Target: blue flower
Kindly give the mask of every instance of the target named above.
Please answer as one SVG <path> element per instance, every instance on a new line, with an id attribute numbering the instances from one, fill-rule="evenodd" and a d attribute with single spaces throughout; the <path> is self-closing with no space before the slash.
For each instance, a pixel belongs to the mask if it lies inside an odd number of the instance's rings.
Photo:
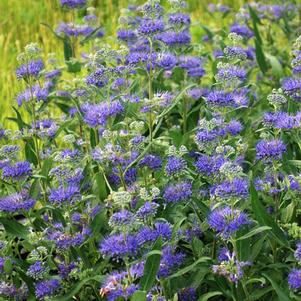
<path id="1" fill-rule="evenodd" d="M 177 60 L 176 56 L 170 53 L 161 53 L 163 54 L 159 54 L 157 60 L 157 65 L 165 70 L 169 70 L 173 69 L 176 65 L 177 64 Z"/>
<path id="2" fill-rule="evenodd" d="M 60 0 L 62 6 L 67 6 L 67 7 L 72 9 L 77 8 L 79 8 L 86 5 L 87 0 Z"/>
<path id="3" fill-rule="evenodd" d="M 292 269 L 288 276 L 288 282 L 290 289 L 294 290 L 298 290 L 301 286 L 301 269 L 295 269 L 297 268 L 293 269 Z"/>
<path id="4" fill-rule="evenodd" d="M 191 183 L 186 182 L 182 182 L 180 183 L 172 184 L 167 186 L 165 189 L 163 196 L 164 198 L 167 202 L 176 203 L 182 201 L 188 201 L 190 198 L 192 194 L 192 187 Z"/>
<path id="5" fill-rule="evenodd" d="M 256 159 L 259 160 L 270 161 L 271 159 L 278 160 L 276 159 L 281 159 L 283 154 L 286 150 L 286 146 L 285 145 L 281 140 L 275 139 L 273 140 L 261 140 L 257 143 L 256 148 Z"/>
<path id="6" fill-rule="evenodd" d="M 35 78 L 39 78 L 37 77 L 41 74 L 40 73 L 44 68 L 45 67 L 43 61 L 40 59 L 36 60 L 32 60 L 30 61 L 26 64 L 22 65 L 16 69 L 16 75 L 18 79 L 25 79 L 31 76 Z"/>
<path id="7" fill-rule="evenodd" d="M 37 283 L 35 287 L 35 293 L 36 297 L 42 300 L 46 297 L 52 296 L 59 290 L 60 286 L 60 280 L 58 279 L 50 279 L 52 280 L 48 280 L 42 281 Z"/>
<path id="8" fill-rule="evenodd" d="M 1 199 L 0 200 L 0 211 L 11 212 L 16 212 L 20 210 L 24 210 L 27 211 L 33 207 L 35 205 L 36 201 L 28 197 L 27 192 L 22 192 L 24 193 L 18 193 L 12 194 Z"/>
<path id="9" fill-rule="evenodd" d="M 246 214 L 237 209 L 233 209 L 227 206 L 222 208 L 216 209 L 209 214 L 208 219 L 208 223 L 211 228 L 217 232 L 222 238 L 227 239 L 242 227 L 250 223 L 250 221 Z"/>
<path id="10" fill-rule="evenodd" d="M 301 80 L 300 78 L 296 78 L 288 77 L 289 78 L 285 78 L 282 82 L 282 87 L 283 91 L 286 95 L 290 96 L 292 100 L 299 102 L 301 101 Z"/>
<path id="11" fill-rule="evenodd" d="M 147 154 L 140 160 L 139 165 L 140 166 L 146 166 L 150 168 L 151 169 L 156 170 L 161 168 L 162 166 L 162 161 L 160 157 L 156 155 L 152 154 Z"/>
<path id="12" fill-rule="evenodd" d="M 221 166 L 227 161 L 223 156 L 219 155 L 210 156 L 206 155 L 200 155 L 197 160 L 195 164 L 195 166 L 200 173 L 206 176 L 217 175 Z"/>
<path id="13" fill-rule="evenodd" d="M 181 174 L 187 166 L 187 164 L 185 160 L 183 158 L 174 156 L 169 156 L 167 162 L 165 166 L 165 171 L 168 176 L 175 176 Z"/>
<path id="14" fill-rule="evenodd" d="M 136 255 L 139 249 L 138 241 L 136 237 L 134 235 L 126 234 L 114 234 L 102 240 L 100 244 L 100 252 L 104 255 L 110 257 L 123 257 L 127 256 L 131 257 Z"/>
<path id="15" fill-rule="evenodd" d="M 249 194 L 249 187 L 248 183 L 249 183 L 248 179 L 244 178 L 234 178 L 233 180 L 229 181 L 221 182 L 223 183 L 213 185 L 210 190 L 210 195 L 224 199 L 231 198 L 244 198 L 244 199 L 248 198 Z"/>
<path id="16" fill-rule="evenodd" d="M 71 202 L 79 198 L 79 188 L 78 186 L 70 185 L 71 186 L 64 187 L 62 186 L 56 189 L 53 189 L 50 191 L 49 200 L 51 203 L 60 204 L 67 202 Z"/>
<path id="17" fill-rule="evenodd" d="M 164 30 L 164 24 L 163 20 L 159 19 L 153 19 L 146 18 L 142 19 L 140 24 L 138 28 L 138 32 L 142 35 L 150 36 L 155 34 L 159 32 Z"/>
<path id="18" fill-rule="evenodd" d="M 2 175 L 3 179 L 9 180 L 18 181 L 32 175 L 32 169 L 29 162 L 27 161 L 23 161 L 25 162 L 18 162 L 13 165 L 7 165 L 3 167 L 2 171 Z"/>

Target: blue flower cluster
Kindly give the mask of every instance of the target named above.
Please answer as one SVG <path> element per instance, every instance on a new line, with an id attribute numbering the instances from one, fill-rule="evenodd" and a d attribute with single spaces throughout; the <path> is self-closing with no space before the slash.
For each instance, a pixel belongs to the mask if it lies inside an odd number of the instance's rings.
<path id="1" fill-rule="evenodd" d="M 98 22 L 99 14 L 86 0 L 59 0 L 67 18 L 53 32 L 64 49 L 64 58 L 50 54 L 46 57 L 36 43 L 28 44 L 19 55 L 16 71 L 20 92 L 16 97 L 18 109 L 14 108 L 15 116 L 7 119 L 15 126 L 10 129 L 0 128 L 0 300 L 93 300 L 190 301 L 214 299 L 221 300 L 285 300 L 299 300 L 301 291 L 301 227 L 300 223 L 301 161 L 300 129 L 301 125 L 301 37 L 297 38 L 298 5 L 286 2 L 281 5 L 250 3 L 237 10 L 231 6 L 210 3 L 203 14 L 215 22 L 204 24 L 188 13 L 189 5 L 183 0 L 150 0 L 141 6 L 131 5 L 121 12 L 116 37 L 106 37 Z"/>

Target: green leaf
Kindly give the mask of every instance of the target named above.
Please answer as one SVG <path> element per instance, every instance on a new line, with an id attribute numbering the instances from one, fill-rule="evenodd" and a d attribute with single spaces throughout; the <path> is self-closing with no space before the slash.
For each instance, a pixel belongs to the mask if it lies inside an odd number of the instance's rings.
<path id="1" fill-rule="evenodd" d="M 187 273 L 197 266 L 199 263 L 203 263 L 208 261 L 211 259 L 208 257 L 202 257 L 197 260 L 197 261 L 190 265 L 186 267 L 181 269 L 167 278 L 168 279 L 170 279 L 178 277 L 183 275 Z"/>
<path id="2" fill-rule="evenodd" d="M 131 300 L 132 301 L 146 301 L 147 299 L 147 293 L 143 291 L 137 290 L 139 291 L 137 291 L 132 295 Z"/>
<path id="3" fill-rule="evenodd" d="M 288 246 L 288 242 L 283 232 L 279 227 L 277 223 L 274 220 L 266 211 L 266 209 L 259 200 L 257 192 L 252 184 L 251 185 L 250 189 L 251 195 L 251 202 L 254 214 L 255 214 L 256 218 L 261 225 L 270 227 L 271 229 L 271 234 L 280 245 L 284 246 Z"/>
<path id="4" fill-rule="evenodd" d="M 265 73 L 268 69 L 268 67 L 265 56 L 260 43 L 259 43 L 257 39 L 255 41 L 255 53 L 257 62 L 262 73 Z"/>
<path id="5" fill-rule="evenodd" d="M 198 300 L 199 301 L 206 301 L 213 297 L 223 295 L 222 292 L 216 291 L 212 292 L 209 292 L 201 296 Z"/>
<path id="6" fill-rule="evenodd" d="M 144 269 L 144 273 L 143 276 L 140 281 L 140 285 L 143 291 L 148 291 L 152 288 L 155 281 L 160 264 L 161 256 L 161 254 L 155 253 L 153 254 L 147 258 Z M 152 249 L 152 251 L 159 250 L 159 252 L 162 248 L 162 239 L 160 236 L 156 241 Z"/>
<path id="7" fill-rule="evenodd" d="M 291 299 L 289 298 L 287 293 L 285 293 L 284 289 L 278 286 L 278 285 L 274 280 L 274 279 L 265 273 L 262 274 L 269 280 L 273 287 L 275 291 L 279 298 L 279 300 L 284 301 L 290 301 Z"/>
<path id="8" fill-rule="evenodd" d="M 66 62 L 69 62 L 73 56 L 73 50 L 71 45 L 71 41 L 69 37 L 65 35 L 64 40 L 63 38 L 64 52 L 64 57 Z M 68 72 L 69 70 L 69 65 L 68 67 Z"/>
<path id="9" fill-rule="evenodd" d="M 63 296 L 55 297 L 57 298 L 52 298 L 51 301 L 68 301 L 73 300 L 73 297 L 81 290 L 83 286 L 89 282 L 93 281 L 97 282 L 97 287 L 99 287 L 101 283 L 105 278 L 106 276 L 101 275 L 97 275 L 97 276 L 90 277 L 81 281 L 74 285 L 68 293 Z"/>
<path id="10" fill-rule="evenodd" d="M 237 241 L 239 240 L 243 240 L 251 237 L 264 231 L 271 230 L 272 228 L 268 226 L 259 226 L 261 227 L 257 227 L 251 230 L 251 231 L 244 235 L 236 239 Z"/>
<path id="11" fill-rule="evenodd" d="M 249 6 L 249 10 L 253 25 L 253 28 L 256 40 L 260 43 L 258 44 L 262 44 L 262 40 L 257 26 L 257 22 L 259 24 L 261 23 L 259 18 L 256 13 L 250 5 Z"/>
<path id="12" fill-rule="evenodd" d="M 264 245 L 264 241 L 266 240 L 267 236 L 268 235 L 264 235 L 263 237 L 258 240 L 252 245 L 250 254 L 251 254 L 250 260 L 252 261 L 256 260 L 255 259 L 259 254 L 261 250 Z"/>
<path id="13" fill-rule="evenodd" d="M 289 163 L 299 168 L 301 168 L 301 160 L 289 160 Z"/>
<path id="14" fill-rule="evenodd" d="M 35 153 L 35 147 L 33 139 L 31 138 L 32 139 L 28 139 L 25 144 L 25 154 L 26 160 L 35 165 L 35 167 L 38 163 L 37 157 Z"/>
<path id="15" fill-rule="evenodd" d="M 283 76 L 283 70 L 282 66 L 279 61 L 276 57 L 268 53 L 265 53 L 265 55 L 269 62 L 272 68 L 272 72 L 275 77 L 280 78 Z"/>
<path id="16" fill-rule="evenodd" d="M 26 240 L 29 233 L 26 227 L 18 222 L 12 219 L 2 218 L 0 218 L 0 223 L 2 223 L 7 233 L 12 235 L 16 237 L 20 237 Z"/>

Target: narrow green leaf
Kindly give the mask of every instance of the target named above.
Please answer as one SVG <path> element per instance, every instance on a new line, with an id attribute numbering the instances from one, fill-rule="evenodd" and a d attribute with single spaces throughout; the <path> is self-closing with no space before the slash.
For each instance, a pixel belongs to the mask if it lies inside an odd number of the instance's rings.
<path id="1" fill-rule="evenodd" d="M 262 73 L 264 73 L 268 70 L 268 66 L 266 60 L 261 44 L 259 43 L 257 39 L 255 41 L 255 53 L 257 62 Z"/>
<path id="2" fill-rule="evenodd" d="M 209 292 L 201 296 L 198 300 L 199 301 L 206 301 L 213 297 L 223 295 L 222 292 L 216 291 L 212 292 Z"/>
<path id="3" fill-rule="evenodd" d="M 236 239 L 237 241 L 239 240 L 243 240 L 251 237 L 264 231 L 271 230 L 272 228 L 268 226 L 259 226 L 261 227 L 257 227 L 251 230 L 251 231 L 244 235 Z"/>
<path id="4" fill-rule="evenodd" d="M 275 291 L 279 298 L 279 300 L 284 301 L 290 301 L 291 299 L 289 298 L 287 293 L 285 293 L 285 290 L 278 285 L 274 280 L 274 279 L 265 273 L 262 274 L 269 280 L 273 287 Z"/>
<path id="5" fill-rule="evenodd" d="M 29 233 L 26 227 L 18 222 L 12 219 L 4 218 L 0 218 L 0 223 L 2 223 L 6 232 L 16 237 L 21 237 L 19 238 L 27 239 L 27 237 Z"/>
<path id="6" fill-rule="evenodd" d="M 273 237 L 277 242 L 283 246 L 288 246 L 288 242 L 283 232 L 279 227 L 275 221 L 273 219 L 266 211 L 266 209 L 259 200 L 257 192 L 252 184 L 250 188 L 251 194 L 251 202 L 254 214 L 255 214 L 256 218 L 261 225 L 270 227 L 271 228 L 271 232 L 270 232 Z"/>
<path id="7" fill-rule="evenodd" d="M 63 296 L 61 296 L 51 299 L 51 301 L 68 301 L 73 300 L 73 298 L 81 289 L 87 283 L 92 281 L 97 282 L 97 287 L 99 287 L 101 283 L 105 278 L 106 276 L 101 275 L 97 275 L 97 276 L 90 277 L 83 280 L 74 285 L 68 293 Z"/>
<path id="8" fill-rule="evenodd" d="M 178 277 L 183 275 L 187 273 L 197 266 L 199 263 L 203 263 L 208 261 L 211 259 L 208 257 L 202 257 L 197 260 L 197 261 L 190 265 L 186 267 L 181 269 L 167 278 L 168 279 L 170 279 Z"/>
<path id="9" fill-rule="evenodd" d="M 279 61 L 276 57 L 268 53 L 265 53 L 265 56 L 269 62 L 271 66 L 273 75 L 278 78 L 281 78 L 283 75 L 283 70 L 282 66 Z"/>
<path id="10" fill-rule="evenodd" d="M 161 254 L 159 254 L 155 253 L 147 258 L 144 269 L 144 273 L 143 276 L 140 281 L 140 285 L 143 291 L 148 291 L 152 288 L 155 281 L 160 264 L 161 256 Z M 152 251 L 159 250 L 159 252 L 162 248 L 162 239 L 160 236 L 155 243 L 152 249 Z"/>
<path id="11" fill-rule="evenodd" d="M 137 290 L 139 291 L 137 291 L 132 295 L 131 300 L 132 301 L 146 301 L 147 299 L 147 293 L 143 291 Z"/>

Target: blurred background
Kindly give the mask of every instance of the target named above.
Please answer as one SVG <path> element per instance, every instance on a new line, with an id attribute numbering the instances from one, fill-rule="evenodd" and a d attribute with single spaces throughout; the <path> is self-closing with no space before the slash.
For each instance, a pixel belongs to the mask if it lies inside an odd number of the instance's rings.
<path id="1" fill-rule="evenodd" d="M 62 55 L 61 43 L 50 33 L 48 29 L 41 25 L 42 22 L 49 24 L 54 30 L 60 21 L 65 21 L 68 16 L 60 7 L 59 0 L 0 0 L 0 54 L 1 60 L 0 83 L 0 109 L 2 114 L 0 116 L 0 122 L 5 124 L 5 117 L 12 115 L 11 105 L 16 105 L 15 101 L 15 97 L 21 88 L 15 77 L 15 70 L 17 63 L 16 57 L 23 49 L 25 45 L 31 42 L 37 42 L 42 48 L 45 54 L 52 52 Z M 106 36 L 114 36 L 118 25 L 118 20 L 121 9 L 125 8 L 130 4 L 141 4 L 145 2 L 140 0 L 133 1 L 123 0 L 92 0 L 91 4 L 97 8 L 97 14 L 104 29 Z M 208 12 L 208 3 L 227 5 L 235 9 L 248 1 L 236 0 L 215 1 L 213 0 L 188 0 L 188 9 L 192 16 L 193 22 L 196 22 L 195 28 L 199 22 L 210 26 L 212 22 L 214 26 L 222 26 L 222 19 L 217 22 Z"/>

